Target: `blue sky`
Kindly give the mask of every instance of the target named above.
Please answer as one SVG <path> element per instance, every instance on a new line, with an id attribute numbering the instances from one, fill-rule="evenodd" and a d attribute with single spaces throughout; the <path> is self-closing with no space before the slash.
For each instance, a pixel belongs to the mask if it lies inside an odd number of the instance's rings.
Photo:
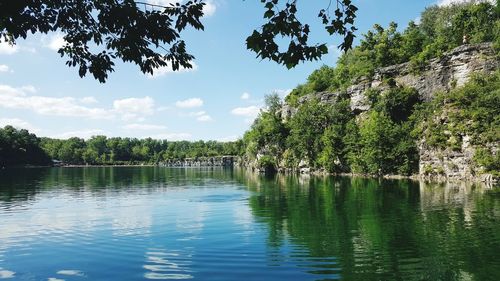
<path id="1" fill-rule="evenodd" d="M 304 82 L 311 72 L 322 65 L 334 65 L 339 53 L 334 47 L 321 61 L 304 63 L 291 70 L 272 62 L 256 59 L 255 54 L 245 49 L 245 38 L 260 25 L 263 12 L 262 4 L 257 0 L 210 0 L 204 20 L 205 31 L 190 30 L 183 35 L 189 50 L 196 57 L 194 69 L 174 73 L 162 68 L 153 77 L 142 74 L 136 65 L 119 63 L 104 85 L 90 77 L 80 79 L 75 68 L 68 68 L 56 51 L 61 41 L 61 34 L 34 35 L 20 41 L 13 47 L 0 43 L 0 127 L 9 124 L 28 129 L 40 136 L 63 138 L 75 136 L 86 138 L 97 134 L 101 135 L 144 138 L 149 137 L 173 140 L 185 139 L 190 140 L 232 140 L 242 136 L 262 105 L 264 96 L 276 91 L 284 95 L 300 83 Z M 437 4 L 436 0 L 353 0 L 359 9 L 356 25 L 359 29 L 358 38 L 376 22 L 385 26 L 391 21 L 396 21 L 403 29 L 408 21 L 416 19 L 426 6 Z M 313 24 L 312 39 L 316 42 L 327 42 L 331 46 L 337 46 L 341 39 L 337 36 L 328 36 L 321 27 L 316 16 L 319 10 L 327 5 L 328 0 L 300 0 L 300 18 Z"/>

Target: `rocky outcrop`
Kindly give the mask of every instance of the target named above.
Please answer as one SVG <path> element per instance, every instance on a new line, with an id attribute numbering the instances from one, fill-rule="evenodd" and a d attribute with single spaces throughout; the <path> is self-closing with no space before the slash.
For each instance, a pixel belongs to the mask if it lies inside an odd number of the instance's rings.
<path id="1" fill-rule="evenodd" d="M 410 63 L 406 63 L 382 68 L 377 71 L 372 82 L 372 86 L 380 84 L 383 79 L 392 78 L 396 81 L 398 85 L 402 85 L 415 88 L 419 93 L 423 101 L 430 101 L 436 92 L 447 91 L 456 86 L 463 86 L 469 79 L 473 73 L 484 72 L 491 72 L 495 70 L 500 66 L 500 62 L 496 56 L 496 53 L 491 43 L 481 43 L 483 44 L 465 45 L 460 46 L 438 58 L 430 60 L 426 67 L 422 72 L 416 73 L 411 69 Z"/>
<path id="2" fill-rule="evenodd" d="M 430 147 L 426 144 L 425 140 L 421 140 L 419 146 L 419 155 L 420 159 L 419 166 L 419 175 L 424 178 L 452 181 L 465 180 L 476 180 L 492 184 L 498 183 L 499 178 L 491 174 L 484 173 L 484 167 L 479 166 L 474 160 L 474 157 L 478 148 L 471 144 L 471 138 L 466 134 L 462 139 L 462 144 L 460 148 L 453 149 L 449 148 L 443 149 Z M 487 147 L 495 157 L 499 152 L 499 147 L 500 143 L 490 143 Z"/>
<path id="3" fill-rule="evenodd" d="M 441 57 L 430 60 L 425 69 L 417 72 L 413 70 L 410 63 L 405 63 L 382 68 L 376 70 L 374 76 L 369 78 L 365 77 L 361 78 L 345 90 L 334 92 L 326 92 L 312 93 L 299 98 L 298 102 L 301 104 L 309 100 L 314 99 L 327 103 L 335 103 L 341 96 L 349 96 L 351 109 L 356 113 L 361 113 L 370 109 L 366 94 L 367 90 L 372 89 L 376 89 L 382 91 L 388 87 L 385 81 L 391 79 L 399 86 L 404 86 L 413 88 L 418 91 L 421 100 L 426 101 L 430 101 L 437 92 L 447 91 L 454 87 L 464 85 L 469 79 L 473 73 L 484 72 L 492 72 L 498 69 L 500 65 L 500 61 L 497 54 L 491 43 L 483 43 L 479 44 L 462 45 L 447 53 Z M 286 104 L 281 111 L 281 115 L 284 120 L 288 119 L 296 113 L 297 109 Z"/>
<path id="4" fill-rule="evenodd" d="M 449 149 L 451 148 L 444 149 L 434 148 L 426 145 L 425 141 L 421 141 L 419 148 L 419 154 L 420 158 L 419 167 L 419 174 L 425 177 L 432 177 L 445 180 L 466 179 L 473 179 L 476 173 L 474 166 L 473 158 L 476 150 L 470 144 L 470 138 L 466 135 L 463 140 L 462 147 L 459 149 Z"/>
<path id="5" fill-rule="evenodd" d="M 353 85 L 344 90 L 335 92 L 324 92 L 312 93 L 298 98 L 299 105 L 316 98 L 319 102 L 333 104 L 345 97 L 350 98 L 350 106 L 354 113 L 361 114 L 369 110 L 370 106 L 367 96 L 367 91 L 371 89 L 381 92 L 389 88 L 389 83 L 416 89 L 422 101 L 430 101 L 438 92 L 446 92 L 455 87 L 463 86 L 471 77 L 475 73 L 492 73 L 500 68 L 500 56 L 491 43 L 483 43 L 479 44 L 463 45 L 437 58 L 430 60 L 424 69 L 417 71 L 413 69 L 410 63 L 405 63 L 377 69 L 372 77 L 363 77 L 354 82 Z M 458 180 L 471 179 L 494 183 L 499 180 L 492 175 L 484 174 L 484 169 L 475 163 L 474 158 L 477 148 L 473 145 L 474 141 L 468 135 L 462 135 L 461 139 L 462 147 L 439 149 L 427 145 L 425 140 L 420 140 L 418 145 L 420 158 L 419 173 L 420 177 L 447 180 Z M 298 109 L 285 103 L 281 111 L 281 117 L 286 120 L 292 117 Z M 499 151 L 499 143 L 488 144 L 488 149 L 496 156 Z M 305 166 L 300 166 L 300 172 L 307 172 L 310 170 Z"/>

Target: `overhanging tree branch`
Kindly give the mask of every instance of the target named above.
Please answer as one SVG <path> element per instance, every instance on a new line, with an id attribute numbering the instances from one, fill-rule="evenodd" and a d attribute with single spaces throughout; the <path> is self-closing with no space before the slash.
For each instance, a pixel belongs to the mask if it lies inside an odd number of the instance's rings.
<path id="1" fill-rule="evenodd" d="M 171 65 L 173 70 L 177 70 L 181 67 L 189 68 L 194 56 L 188 53 L 186 44 L 181 38 L 182 31 L 189 27 L 199 30 L 204 29 L 201 19 L 203 15 L 204 0 L 181 1 L 171 5 L 159 5 L 145 1 L 125 0 L 0 0 L 0 39 L 13 44 L 20 38 L 26 39 L 29 34 L 40 33 L 59 32 L 63 33 L 66 44 L 57 51 L 60 55 L 68 58 L 66 65 L 79 68 L 79 76 L 83 77 L 90 72 L 98 81 L 105 82 L 109 73 L 114 71 L 115 60 L 136 63 L 143 73 L 152 73 L 155 68 Z M 275 61 L 290 68 L 305 60 L 316 60 L 328 52 L 326 43 L 312 45 L 308 43 L 310 27 L 297 19 L 297 0 L 289 0 L 279 9 L 279 0 L 260 0 L 266 9 L 263 17 L 269 21 L 258 30 L 254 31 L 247 39 L 247 48 L 255 52 L 257 56 Z M 338 6 L 335 12 L 335 17 L 330 17 L 331 0 L 329 0 L 328 8 L 320 11 L 319 16 L 329 34 L 337 33 L 345 37 L 340 47 L 346 51 L 352 45 L 356 7 L 351 4 L 351 0 L 336 0 Z M 286 37 L 290 38 L 286 51 L 280 51 L 280 46 L 275 42 L 276 37 Z"/>

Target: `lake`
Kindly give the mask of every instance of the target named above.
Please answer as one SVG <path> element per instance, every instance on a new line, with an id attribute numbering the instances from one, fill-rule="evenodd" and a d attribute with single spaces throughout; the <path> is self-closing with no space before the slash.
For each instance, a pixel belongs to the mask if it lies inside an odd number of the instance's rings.
<path id="1" fill-rule="evenodd" d="M 500 280 L 500 189 L 462 184 L 430 184 L 401 180 L 380 180 L 358 178 L 287 176 L 265 177 L 240 170 L 203 168 L 183 169 L 152 167 L 87 167 L 83 168 L 62 168 L 18 169 L 0 171 L 0 279 L 17 280 L 155 280 L 187 279 L 204 280 L 494 280 Z"/>

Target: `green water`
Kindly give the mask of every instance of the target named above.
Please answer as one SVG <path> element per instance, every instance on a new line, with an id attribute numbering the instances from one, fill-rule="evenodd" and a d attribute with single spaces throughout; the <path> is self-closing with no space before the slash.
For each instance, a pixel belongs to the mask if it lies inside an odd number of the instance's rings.
<path id="1" fill-rule="evenodd" d="M 19 280 L 161 280 L 178 279 L 221 280 L 500 280 L 500 189 L 460 184 L 438 185 L 407 181 L 383 181 L 356 178 L 314 177 L 264 177 L 238 170 L 216 169 L 176 169 L 152 167 L 108 167 L 104 168 L 65 168 L 0 170 L 0 279 Z"/>

